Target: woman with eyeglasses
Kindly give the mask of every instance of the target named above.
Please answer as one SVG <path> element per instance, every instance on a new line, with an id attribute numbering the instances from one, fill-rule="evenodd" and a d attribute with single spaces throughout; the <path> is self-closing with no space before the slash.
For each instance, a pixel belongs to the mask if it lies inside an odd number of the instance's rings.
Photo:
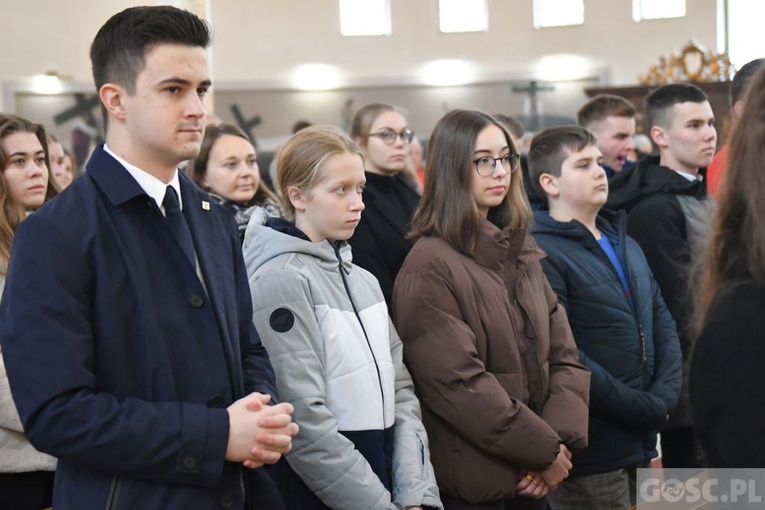
<path id="1" fill-rule="evenodd" d="M 412 219 L 414 245 L 398 275 L 393 296 L 395 322 L 404 346 L 404 358 L 410 370 L 422 405 L 423 419 L 431 444 L 431 457 L 445 510 L 545 509 L 547 492 L 563 480 L 571 468 L 570 449 L 587 446 L 589 372 L 580 363 L 564 309 L 560 307 L 539 263 L 544 255 L 527 231 L 531 214 L 521 183 L 517 151 L 507 130 L 493 116 L 477 111 L 458 110 L 448 113 L 437 123 L 428 145 L 428 174 L 421 202 Z"/>
<path id="2" fill-rule="evenodd" d="M 413 243 L 407 237 L 410 230 L 411 217 L 419 201 L 419 196 L 407 183 L 403 176 L 406 171 L 407 159 L 407 147 L 415 134 L 409 129 L 403 113 L 399 108 L 387 104 L 374 103 L 365 106 L 356 112 L 350 130 L 350 135 L 361 148 L 364 156 L 366 183 L 364 195 L 365 210 L 353 236 L 349 240 L 353 253 L 353 262 L 369 271 L 379 280 L 387 306 L 391 308 L 391 297 L 396 276 Z"/>

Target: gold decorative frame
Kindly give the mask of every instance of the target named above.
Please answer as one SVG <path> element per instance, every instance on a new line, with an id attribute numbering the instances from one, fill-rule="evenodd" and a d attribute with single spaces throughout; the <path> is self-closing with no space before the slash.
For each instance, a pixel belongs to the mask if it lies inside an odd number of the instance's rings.
<path id="1" fill-rule="evenodd" d="M 657 85 L 676 82 L 713 82 L 730 80 L 734 72 L 734 68 L 727 56 L 723 54 L 719 54 L 705 48 L 692 38 L 684 47 L 668 56 L 659 56 L 659 64 L 651 66 L 646 74 L 638 76 L 638 80 L 641 85 Z"/>

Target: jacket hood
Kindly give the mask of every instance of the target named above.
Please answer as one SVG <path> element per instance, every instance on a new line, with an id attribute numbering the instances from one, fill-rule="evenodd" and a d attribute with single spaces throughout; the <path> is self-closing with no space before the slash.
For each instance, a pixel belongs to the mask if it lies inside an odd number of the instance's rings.
<path id="1" fill-rule="evenodd" d="M 247 268 L 258 268 L 272 259 L 286 254 L 297 255 L 303 254 L 317 259 L 320 265 L 331 271 L 339 271 L 339 261 L 347 272 L 351 271 L 351 247 L 344 241 L 332 242 L 328 240 L 317 243 L 312 242 L 294 223 L 280 218 L 269 217 L 264 209 L 258 208 L 253 214 L 248 224 L 243 244 L 243 254 Z"/>
<path id="2" fill-rule="evenodd" d="M 623 209 L 628 210 L 641 200 L 657 193 L 666 193 L 678 195 L 688 195 L 702 198 L 707 195 L 706 184 L 701 180 L 690 181 L 669 168 L 659 164 L 659 156 L 648 156 L 641 160 L 634 169 L 628 172 L 622 172 L 609 179 L 609 195 L 607 203 L 607 207 L 614 210 Z"/>
<path id="3" fill-rule="evenodd" d="M 535 211 L 531 229 L 532 235 L 552 235 L 594 245 L 598 243 L 588 229 L 580 222 L 576 220 L 565 222 L 559 221 L 549 215 L 549 211 Z M 623 210 L 618 212 L 607 209 L 601 209 L 596 219 L 596 226 L 601 232 L 611 239 L 617 238 L 626 230 L 626 214 Z"/>

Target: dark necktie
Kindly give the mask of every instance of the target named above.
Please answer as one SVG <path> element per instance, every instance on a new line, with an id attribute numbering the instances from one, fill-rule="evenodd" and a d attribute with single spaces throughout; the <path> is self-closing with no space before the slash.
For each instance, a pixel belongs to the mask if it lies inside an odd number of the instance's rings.
<path id="1" fill-rule="evenodd" d="M 166 219 L 173 233 L 192 265 L 196 266 L 195 250 L 190 230 L 181 210 L 177 194 L 175 190 L 172 186 L 168 185 L 166 189 L 166 193 L 163 201 L 163 205 L 165 209 Z"/>

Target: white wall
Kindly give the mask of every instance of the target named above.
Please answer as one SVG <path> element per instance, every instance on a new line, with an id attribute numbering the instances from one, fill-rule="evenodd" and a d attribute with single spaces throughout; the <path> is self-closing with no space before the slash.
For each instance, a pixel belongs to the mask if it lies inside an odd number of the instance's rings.
<path id="1" fill-rule="evenodd" d="M 586 57 L 593 67 L 606 66 L 611 72 L 611 85 L 630 84 L 662 55 L 682 46 L 692 37 L 712 49 L 716 41 L 716 0 L 688 0 L 687 17 L 636 23 L 631 20 L 631 0 L 585 0 L 585 25 L 535 30 L 532 24 L 532 0 L 489 0 L 490 29 L 487 33 L 441 34 L 438 29 L 437 0 L 391 0 L 392 35 L 385 37 L 344 37 L 339 34 L 338 2 L 334 0 L 212 0 L 212 18 L 216 31 L 216 76 L 217 80 L 272 81 L 287 80 L 293 67 L 304 62 L 322 62 L 339 66 L 349 75 L 350 80 L 399 79 L 409 81 L 423 63 L 439 58 L 459 58 L 474 61 L 485 74 L 505 73 L 512 76 L 533 74 L 545 55 L 565 53 Z"/>
<path id="2" fill-rule="evenodd" d="M 533 79 L 557 81 L 577 77 L 580 82 L 558 83 L 555 93 L 543 94 L 545 113 L 570 116 L 584 97 L 582 86 L 631 84 L 663 55 L 683 46 L 692 37 L 712 49 L 716 40 L 716 0 L 689 0 L 686 18 L 633 23 L 630 0 L 585 0 L 585 25 L 537 30 L 532 27 L 532 0 L 489 0 L 490 29 L 487 33 L 441 34 L 438 29 L 437 0 L 391 0 L 392 34 L 386 37 L 344 37 L 339 34 L 338 0 L 208 0 L 215 34 L 212 59 L 216 92 L 216 111 L 224 120 L 233 121 L 230 105 L 236 102 L 247 116 L 262 115 L 264 122 L 255 133 L 260 139 L 275 140 L 286 135 L 293 121 L 304 116 L 318 122 L 343 123 L 342 104 L 352 99 L 357 107 L 377 98 L 399 104 L 412 112 L 411 125 L 424 134 L 447 108 L 476 107 L 518 115 L 528 108 L 524 96 L 508 92 L 513 83 Z M 167 2 L 116 0 L 0 0 L 0 82 L 14 82 L 52 69 L 76 83 L 70 88 L 92 92 L 88 52 L 93 36 L 110 15 L 132 5 Z M 472 83 L 445 89 L 423 88 L 422 65 L 443 58 L 462 59 L 474 68 Z M 291 77 L 296 66 L 307 63 L 322 63 L 336 66 L 342 75 L 342 89 L 331 92 L 295 92 Z M 21 103 L 5 93 L 1 110 L 14 111 Z"/>

